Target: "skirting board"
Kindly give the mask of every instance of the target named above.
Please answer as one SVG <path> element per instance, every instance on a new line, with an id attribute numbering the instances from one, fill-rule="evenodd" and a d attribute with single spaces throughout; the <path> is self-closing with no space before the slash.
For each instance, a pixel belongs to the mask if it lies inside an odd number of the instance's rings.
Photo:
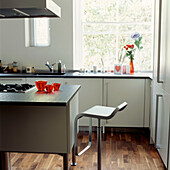
<path id="1" fill-rule="evenodd" d="M 109 132 L 125 133 L 144 133 L 150 135 L 150 131 L 149 128 L 145 128 L 133 127 L 126 127 L 128 128 L 124 127 L 120 128 L 121 127 L 105 127 L 105 131 L 106 133 Z M 81 132 L 85 132 L 87 131 L 88 133 L 88 126 L 79 126 L 79 130 L 81 134 Z M 92 129 L 92 131 L 95 131 L 93 132 L 97 131 L 97 126 L 93 126 Z"/>

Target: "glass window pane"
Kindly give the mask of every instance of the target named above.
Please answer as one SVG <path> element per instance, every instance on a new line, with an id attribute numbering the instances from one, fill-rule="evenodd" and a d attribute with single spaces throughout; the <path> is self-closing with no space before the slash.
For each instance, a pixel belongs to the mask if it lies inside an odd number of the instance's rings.
<path id="1" fill-rule="evenodd" d="M 101 35 L 103 34 L 90 35 L 88 34 L 83 36 L 83 59 L 84 67 L 91 69 L 92 69 L 92 66 L 95 65 L 99 68 L 102 68 L 102 61 L 100 60 L 103 60 L 105 66 L 113 66 L 114 62 L 115 64 L 116 56 L 115 58 L 116 52 L 116 35 L 112 34 L 108 35 L 110 34 Z"/>
<path id="2" fill-rule="evenodd" d="M 152 18 L 152 9 L 153 3 L 152 5 L 152 0 L 120 0 L 120 1 L 118 0 L 119 6 L 119 14 L 118 21 L 121 22 L 151 22 Z"/>
<path id="3" fill-rule="evenodd" d="M 83 24 L 83 33 L 85 34 L 89 34 L 87 33 L 92 34 L 100 34 L 98 33 L 103 34 L 112 34 L 116 32 L 116 30 L 117 26 L 112 24 L 102 24 L 95 23 L 91 24 Z"/>
<path id="4" fill-rule="evenodd" d="M 83 22 L 111 22 L 116 21 L 116 15 L 117 11 L 116 6 L 117 3 L 115 2 L 118 0 L 87 0 L 83 0 L 83 5 L 84 9 L 83 14 Z"/>

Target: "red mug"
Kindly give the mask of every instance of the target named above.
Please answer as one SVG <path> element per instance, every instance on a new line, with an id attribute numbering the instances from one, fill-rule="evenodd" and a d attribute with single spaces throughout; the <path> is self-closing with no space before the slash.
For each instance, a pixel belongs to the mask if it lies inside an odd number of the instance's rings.
<path id="1" fill-rule="evenodd" d="M 41 80 L 39 81 L 35 81 L 35 84 L 39 92 L 40 91 L 44 91 L 45 89 L 45 87 L 47 83 L 47 81 Z"/>
<path id="2" fill-rule="evenodd" d="M 59 91 L 59 89 L 61 85 L 60 83 L 53 83 L 54 89 L 54 91 Z"/>
<path id="3" fill-rule="evenodd" d="M 52 85 L 47 85 L 45 86 L 46 88 L 47 93 L 51 93 L 53 90 L 54 86 Z"/>

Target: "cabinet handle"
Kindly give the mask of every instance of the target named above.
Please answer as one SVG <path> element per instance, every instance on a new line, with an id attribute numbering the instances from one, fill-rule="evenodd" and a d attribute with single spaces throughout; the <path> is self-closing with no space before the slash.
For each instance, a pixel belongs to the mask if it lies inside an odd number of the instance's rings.
<path id="1" fill-rule="evenodd" d="M 155 146 L 157 149 L 161 149 L 159 148 L 161 147 L 157 148 L 159 145 L 157 143 L 157 132 L 158 128 L 157 130 L 158 126 L 158 112 L 159 106 L 158 108 L 159 103 L 160 102 L 158 102 L 160 97 L 163 97 L 163 95 L 156 95 L 156 114 L 155 127 Z"/>
<path id="2" fill-rule="evenodd" d="M 158 36 L 158 58 L 157 73 L 157 83 L 163 83 L 162 79 L 161 81 L 160 78 L 160 59 L 161 45 L 161 29 L 162 31 L 161 27 L 162 15 L 161 17 L 162 13 L 162 0 L 159 0 L 159 29 L 158 33 L 159 31 Z"/>

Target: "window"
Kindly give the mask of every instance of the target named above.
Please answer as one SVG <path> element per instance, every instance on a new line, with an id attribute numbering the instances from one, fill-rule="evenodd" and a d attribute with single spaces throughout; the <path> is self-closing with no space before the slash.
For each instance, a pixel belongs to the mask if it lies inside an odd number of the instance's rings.
<path id="1" fill-rule="evenodd" d="M 26 23 L 25 21 L 26 27 L 26 31 L 25 29 L 26 35 L 26 46 L 39 47 L 49 46 L 50 44 L 50 28 L 49 24 L 50 26 L 49 18 L 36 18 L 32 19 L 26 19 Z"/>
<path id="2" fill-rule="evenodd" d="M 123 49 L 124 45 L 134 43 L 130 36 L 135 32 L 139 32 L 143 38 L 142 41 L 143 49 L 140 51 L 136 50 L 134 62 L 136 71 L 148 71 L 152 69 L 152 41 L 153 33 L 152 26 L 153 0 L 92 0 L 75 1 L 75 11 L 76 9 L 75 18 L 75 54 L 74 67 L 78 69 L 83 67 L 87 69 L 91 69 L 94 64 L 101 69 L 104 63 L 105 69 L 112 69 L 114 64 L 118 63 L 129 64 L 129 60 L 126 56 L 124 60 L 123 57 L 125 52 Z"/>

